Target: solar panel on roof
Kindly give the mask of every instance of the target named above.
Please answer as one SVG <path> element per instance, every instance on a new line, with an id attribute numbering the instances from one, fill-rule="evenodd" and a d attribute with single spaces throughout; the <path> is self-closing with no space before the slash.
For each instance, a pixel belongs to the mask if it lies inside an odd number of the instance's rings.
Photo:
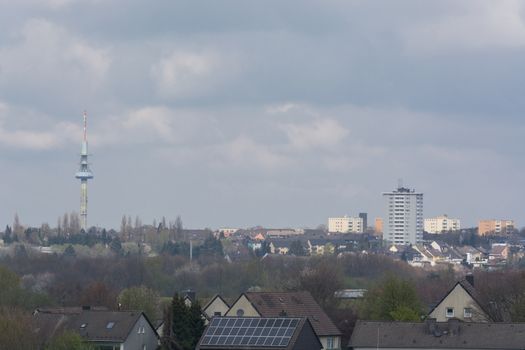
<path id="1" fill-rule="evenodd" d="M 232 348 L 237 346 L 270 347 L 287 347 L 299 324 L 300 318 L 257 318 L 235 317 L 225 317 L 212 319 L 201 341 L 201 345 L 206 346 L 218 346 Z"/>

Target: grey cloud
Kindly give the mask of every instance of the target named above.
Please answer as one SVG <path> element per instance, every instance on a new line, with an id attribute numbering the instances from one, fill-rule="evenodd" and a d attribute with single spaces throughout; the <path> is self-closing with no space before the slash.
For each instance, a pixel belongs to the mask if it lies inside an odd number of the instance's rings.
<path id="1" fill-rule="evenodd" d="M 145 221 L 156 216 L 181 214 L 188 226 L 249 225 L 318 225 L 330 215 L 366 210 L 380 216 L 380 192 L 393 188 L 398 177 L 427 194 L 427 214 L 448 211 L 472 223 L 482 215 L 509 215 L 520 221 L 521 182 L 525 100 L 523 96 L 523 11 L 515 1 L 430 1 L 273 1 L 257 2 L 235 1 L 206 2 L 159 1 L 152 4 L 136 1 L 61 0 L 0 2 L 5 11 L 0 11 L 0 100 L 7 109 L 0 119 L 0 166 L 11 170 L 0 190 L 0 195 L 11 200 L 0 205 L 0 222 L 9 222 L 15 209 L 31 224 L 47 221 L 78 205 L 77 184 L 73 178 L 78 156 L 81 111 L 87 109 L 90 116 L 90 142 L 95 179 L 89 188 L 92 222 L 116 227 L 121 214 L 140 214 Z M 489 185 L 495 202 L 507 204 L 497 207 L 480 199 L 479 190 Z M 42 212 L 16 193 L 32 193 L 38 205 L 53 197 Z M 503 23 L 500 17 L 506 14 L 513 20 Z M 42 174 L 38 182 L 29 174 Z M 481 27 L 481 37 L 471 41 Z"/>

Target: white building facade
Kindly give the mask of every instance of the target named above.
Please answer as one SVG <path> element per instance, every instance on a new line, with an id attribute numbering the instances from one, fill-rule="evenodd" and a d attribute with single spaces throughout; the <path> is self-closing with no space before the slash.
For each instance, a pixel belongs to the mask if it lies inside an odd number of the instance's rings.
<path id="1" fill-rule="evenodd" d="M 424 221 L 424 231 L 428 233 L 435 234 L 439 234 L 443 232 L 461 230 L 460 219 L 449 218 L 446 214 L 441 216 L 430 218 L 426 218 Z"/>
<path id="2" fill-rule="evenodd" d="M 364 228 L 363 227 L 363 218 L 359 217 L 354 217 L 345 216 L 341 217 L 328 218 L 328 233 L 363 233 Z"/>
<path id="3" fill-rule="evenodd" d="M 384 227 L 383 228 L 384 233 L 383 238 L 391 244 L 418 244 L 423 242 L 423 193 L 419 193 L 403 187 L 399 187 L 398 189 L 391 192 L 386 192 L 382 194 L 384 199 L 385 211 Z"/>

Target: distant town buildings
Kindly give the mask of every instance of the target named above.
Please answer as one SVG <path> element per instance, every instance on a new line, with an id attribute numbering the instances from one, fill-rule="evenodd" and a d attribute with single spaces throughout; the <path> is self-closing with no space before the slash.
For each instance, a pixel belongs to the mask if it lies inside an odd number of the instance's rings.
<path id="1" fill-rule="evenodd" d="M 219 235 L 223 235 L 226 239 L 227 238 L 231 236 L 236 233 L 239 229 L 237 228 L 222 228 L 218 230 Z"/>
<path id="2" fill-rule="evenodd" d="M 364 212 L 360 212 L 358 216 L 363 220 L 363 232 L 366 232 L 368 229 L 368 214 Z"/>
<path id="3" fill-rule="evenodd" d="M 346 215 L 342 217 L 334 217 L 328 219 L 328 233 L 364 233 L 364 221 L 363 217 L 350 217 Z M 364 214 L 366 220 L 366 214 L 362 213 L 360 215 Z"/>
<path id="4" fill-rule="evenodd" d="M 423 194 L 407 188 L 401 187 L 391 192 L 387 192 L 383 193 L 385 209 L 385 223 L 383 228 L 384 232 L 383 238 L 391 244 L 418 244 L 422 242 L 423 238 Z"/>
<path id="5" fill-rule="evenodd" d="M 381 218 L 375 218 L 374 228 L 374 232 L 376 235 L 384 233 L 383 232 L 383 219 Z"/>
<path id="6" fill-rule="evenodd" d="M 460 219 L 449 218 L 447 215 L 445 215 L 429 218 L 424 219 L 424 231 L 428 233 L 434 234 L 438 234 L 444 232 L 460 230 L 461 226 L 460 225 Z"/>
<path id="7" fill-rule="evenodd" d="M 489 220 L 480 220 L 478 227 L 478 235 L 497 234 L 504 234 L 509 233 L 515 229 L 515 224 L 513 220 L 496 220 L 493 219 Z"/>

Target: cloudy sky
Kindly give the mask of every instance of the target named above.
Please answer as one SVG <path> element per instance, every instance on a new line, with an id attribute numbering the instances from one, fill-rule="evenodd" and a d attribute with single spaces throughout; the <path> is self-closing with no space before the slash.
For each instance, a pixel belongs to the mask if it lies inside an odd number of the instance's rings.
<path id="1" fill-rule="evenodd" d="M 88 110 L 91 160 L 95 178 L 89 185 L 89 224 L 118 228 L 122 215 L 139 215 L 146 224 L 162 216 L 173 219 L 180 214 L 186 227 L 256 226 L 285 227 L 313 227 L 326 222 L 328 216 L 368 212 L 371 218 L 382 215 L 381 192 L 393 190 L 401 177 L 405 185 L 425 193 L 425 217 L 446 213 L 463 219 L 464 226 L 475 225 L 479 218 L 510 218 L 525 226 L 524 198 L 525 148 L 525 1 L 318 0 L 213 1 L 63 0 L 0 0 L 0 225 L 11 224 L 16 211 L 25 225 L 55 224 L 58 216 L 79 207 L 79 182 L 73 177 L 79 162 L 82 112 Z"/>

